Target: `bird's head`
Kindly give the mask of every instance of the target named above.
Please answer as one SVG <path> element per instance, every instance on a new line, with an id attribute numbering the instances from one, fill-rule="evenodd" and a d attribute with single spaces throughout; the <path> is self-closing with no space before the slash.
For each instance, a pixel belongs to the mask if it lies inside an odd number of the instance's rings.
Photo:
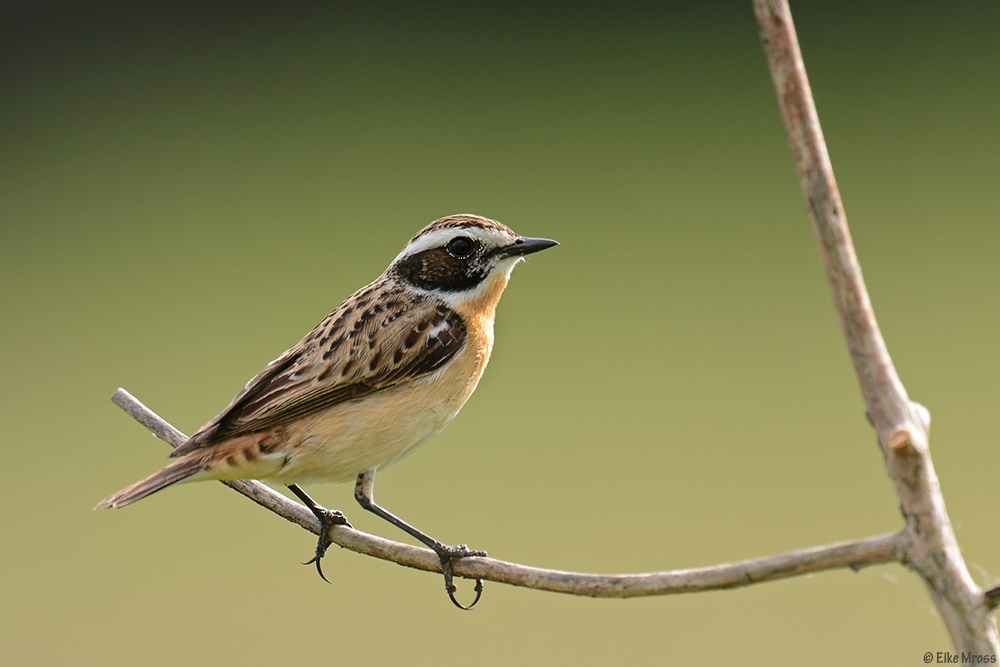
<path id="1" fill-rule="evenodd" d="M 396 258 L 387 271 L 391 277 L 413 289 L 436 297 L 452 305 L 479 298 L 489 292 L 501 293 L 514 266 L 527 255 L 557 245 L 555 240 L 519 236 L 506 226 L 496 221 L 475 215 L 455 215 L 435 220 L 415 235 Z"/>

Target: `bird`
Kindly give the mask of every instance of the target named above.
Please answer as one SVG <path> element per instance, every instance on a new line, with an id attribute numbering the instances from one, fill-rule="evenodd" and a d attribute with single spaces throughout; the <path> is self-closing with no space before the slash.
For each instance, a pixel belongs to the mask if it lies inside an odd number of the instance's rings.
<path id="1" fill-rule="evenodd" d="M 467 607 L 457 602 L 451 564 L 460 558 L 486 556 L 484 552 L 442 543 L 374 503 L 375 472 L 401 460 L 441 431 L 454 418 L 475 390 L 487 365 L 494 343 L 494 312 L 515 266 L 530 254 L 559 245 L 555 240 L 520 236 L 499 221 L 463 213 L 436 219 L 413 236 L 380 277 L 350 296 L 298 342 L 256 375 L 223 411 L 168 455 L 177 461 L 99 502 L 98 508 L 121 508 L 176 483 L 209 480 L 258 479 L 285 484 L 315 514 L 322 530 L 312 560 L 324 581 L 321 561 L 331 543 L 327 534 L 331 525 L 350 525 L 343 513 L 320 506 L 298 485 L 310 482 L 355 482 L 355 497 L 361 507 L 385 519 L 432 549 L 439 557 L 449 599 L 461 609 L 471 609 L 482 595 L 482 579 L 477 580 L 475 600 Z"/>

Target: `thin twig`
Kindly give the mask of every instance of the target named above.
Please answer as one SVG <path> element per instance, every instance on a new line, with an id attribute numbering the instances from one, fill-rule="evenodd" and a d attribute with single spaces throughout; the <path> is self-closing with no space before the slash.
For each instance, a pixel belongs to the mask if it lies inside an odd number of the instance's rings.
<path id="1" fill-rule="evenodd" d="M 583 596 L 620 598 L 726 589 L 825 570 L 849 567 L 856 570 L 869 565 L 901 561 L 905 550 L 904 537 L 901 532 L 812 548 L 774 556 L 709 567 L 634 574 L 591 574 L 536 568 L 489 558 L 464 559 L 454 563 L 454 575 L 469 578 L 480 578 L 510 585 Z M 343 526 L 333 526 L 329 535 L 333 543 L 350 550 L 420 570 L 440 572 L 440 561 L 434 551 L 388 540 Z M 315 534 L 319 532 L 319 524 L 310 510 L 256 480 L 222 482 L 264 507 Z M 113 402 L 163 440 L 175 447 L 187 440 L 184 435 L 123 389 L 119 389 L 112 397 Z"/>
<path id="2" fill-rule="evenodd" d="M 754 0 L 754 7 L 800 181 L 805 196 L 833 295 L 870 418 L 876 429 L 889 475 L 894 483 L 906 524 L 906 562 L 923 577 L 958 651 L 992 656 L 1000 653 L 996 624 L 987 600 L 969 575 L 948 517 L 928 447 L 930 416 L 925 408 L 910 401 L 894 367 L 877 324 L 854 248 L 805 70 L 787 0 Z"/>

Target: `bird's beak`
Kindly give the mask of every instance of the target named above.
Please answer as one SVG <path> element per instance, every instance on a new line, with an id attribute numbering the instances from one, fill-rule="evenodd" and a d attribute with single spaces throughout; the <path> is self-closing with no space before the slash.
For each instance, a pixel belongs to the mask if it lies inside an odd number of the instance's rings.
<path id="1" fill-rule="evenodd" d="M 558 241 L 543 238 L 521 237 L 509 245 L 494 251 L 495 256 L 502 257 L 521 256 L 533 253 L 555 246 L 559 245 Z"/>

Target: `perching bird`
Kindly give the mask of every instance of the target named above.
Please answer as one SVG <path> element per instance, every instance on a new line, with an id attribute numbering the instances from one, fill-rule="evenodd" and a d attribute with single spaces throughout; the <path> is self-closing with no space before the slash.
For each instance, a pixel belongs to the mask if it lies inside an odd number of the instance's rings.
<path id="1" fill-rule="evenodd" d="M 559 244 L 551 239 L 521 237 L 500 222 L 473 215 L 455 215 L 436 220 L 416 234 L 380 277 L 348 298 L 297 344 L 285 352 L 248 383 L 225 410 L 169 455 L 180 460 L 100 502 L 99 507 L 122 507 L 178 482 L 258 478 L 286 484 L 316 514 L 322 528 L 313 561 L 322 575 L 320 563 L 330 542 L 327 537 L 329 526 L 348 523 L 342 513 L 320 507 L 296 485 L 314 481 L 343 482 L 356 479 L 355 496 L 362 507 L 386 519 L 435 551 L 441 562 L 447 592 L 455 604 L 452 561 L 486 553 L 443 544 L 378 506 L 373 499 L 375 471 L 397 462 L 442 430 L 457 414 L 477 386 L 492 352 L 495 309 L 514 267 L 524 256 Z M 483 582 L 477 581 L 477 602 Z"/>

